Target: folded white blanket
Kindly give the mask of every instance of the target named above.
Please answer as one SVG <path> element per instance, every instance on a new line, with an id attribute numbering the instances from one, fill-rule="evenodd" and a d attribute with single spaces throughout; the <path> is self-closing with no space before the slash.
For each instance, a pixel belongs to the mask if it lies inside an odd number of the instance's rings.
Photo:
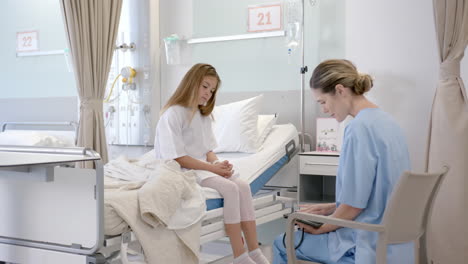
<path id="1" fill-rule="evenodd" d="M 148 174 L 149 181 L 117 182 L 111 182 L 106 185 L 105 199 L 107 205 L 113 207 L 116 213 L 128 223 L 143 247 L 148 263 L 198 263 L 198 257 L 200 244 L 201 220 L 205 212 L 205 200 L 192 172 L 182 172 L 177 162 L 171 161 L 160 165 L 158 170 L 152 170 L 153 174 Z"/>
<path id="2" fill-rule="evenodd" d="M 109 161 L 104 167 L 105 176 L 128 181 L 145 181 L 149 179 L 154 173 L 160 165 L 160 161 L 155 158 L 154 150 L 152 150 L 137 159 L 130 159 L 124 156 L 121 156 L 116 159 Z"/>
<path id="3" fill-rule="evenodd" d="M 160 166 L 158 175 L 153 177 L 141 188 L 138 194 L 140 210 L 143 220 L 150 225 L 155 226 L 161 222 L 169 229 L 182 229 L 190 226 L 199 221 L 205 214 L 206 208 L 206 204 L 202 189 L 196 182 L 196 174 L 192 171 L 186 171 L 182 172 L 180 165 L 176 162 L 171 160 Z"/>

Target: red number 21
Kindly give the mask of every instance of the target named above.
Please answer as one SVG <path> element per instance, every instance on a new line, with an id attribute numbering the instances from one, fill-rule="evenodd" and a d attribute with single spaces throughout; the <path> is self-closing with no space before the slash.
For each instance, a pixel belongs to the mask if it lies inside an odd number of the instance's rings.
<path id="1" fill-rule="evenodd" d="M 260 13 L 256 16 L 260 19 L 259 20 L 257 24 L 257 25 L 261 26 L 262 25 L 268 24 L 267 25 L 273 24 L 271 22 L 271 16 L 270 12 L 267 12 L 265 16 L 265 14 L 264 13 Z M 266 16 L 267 17 L 267 21 L 265 24 L 263 21 L 265 17 Z"/>

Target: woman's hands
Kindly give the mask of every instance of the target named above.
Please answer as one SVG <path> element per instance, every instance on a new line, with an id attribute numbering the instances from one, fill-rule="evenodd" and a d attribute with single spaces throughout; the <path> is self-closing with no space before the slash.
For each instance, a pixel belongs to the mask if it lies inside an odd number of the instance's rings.
<path id="1" fill-rule="evenodd" d="M 336 204 L 334 203 L 326 203 L 322 204 L 309 204 L 299 205 L 300 209 L 299 212 L 321 215 L 331 215 L 336 209 Z"/>
<path id="2" fill-rule="evenodd" d="M 301 210 L 300 208 L 299 212 L 303 212 L 312 214 L 321 215 L 329 215 L 333 214 L 336 209 L 336 204 L 334 203 L 327 203 L 325 204 L 310 204 L 300 205 Z M 315 228 L 311 226 L 300 223 L 297 222 L 297 225 L 306 232 L 312 234 L 317 234 L 315 235 L 326 233 L 331 231 L 328 224 L 325 224 L 318 228 Z"/>
<path id="3" fill-rule="evenodd" d="M 333 204 L 313 204 L 302 206 L 301 211 L 309 213 L 325 215 L 329 215 L 332 217 L 347 220 L 353 220 L 362 212 L 363 208 L 358 208 L 342 203 L 336 209 L 336 205 L 332 203 Z M 305 230 L 303 231 L 313 234 L 319 234 L 332 232 L 342 227 L 334 225 L 328 224 L 324 224 L 319 228 L 315 229 L 315 228 L 309 226 L 305 226 L 301 224 L 297 224 Z"/>
<path id="4" fill-rule="evenodd" d="M 221 162 L 215 162 L 215 163 L 211 165 L 211 169 L 210 171 L 223 177 L 228 178 L 232 176 L 234 172 L 232 169 L 233 167 L 232 163 L 231 165 L 227 160 L 225 160 Z"/>

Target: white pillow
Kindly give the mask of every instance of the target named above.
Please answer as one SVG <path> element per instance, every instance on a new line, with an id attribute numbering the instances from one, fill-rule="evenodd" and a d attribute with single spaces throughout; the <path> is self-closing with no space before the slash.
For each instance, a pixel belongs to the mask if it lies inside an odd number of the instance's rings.
<path id="1" fill-rule="evenodd" d="M 275 115 L 259 115 L 258 118 L 258 123 L 257 125 L 258 131 L 257 146 L 259 146 L 259 151 L 266 138 L 271 131 L 273 126 L 276 124 L 277 120 L 277 116 Z"/>
<path id="2" fill-rule="evenodd" d="M 252 98 L 215 107 L 213 114 L 214 115 L 213 130 L 219 147 L 213 150 L 216 152 L 238 152 L 255 153 L 259 147 L 257 142 L 258 136 L 258 130 L 257 126 L 258 120 L 258 115 L 263 97 L 263 94 Z"/>
<path id="3" fill-rule="evenodd" d="M 39 136 L 40 140 L 33 146 L 55 147 L 73 147 L 74 145 L 72 142 L 68 141 L 64 138 L 61 138 L 57 136 L 51 135 L 46 135 L 44 134 Z"/>

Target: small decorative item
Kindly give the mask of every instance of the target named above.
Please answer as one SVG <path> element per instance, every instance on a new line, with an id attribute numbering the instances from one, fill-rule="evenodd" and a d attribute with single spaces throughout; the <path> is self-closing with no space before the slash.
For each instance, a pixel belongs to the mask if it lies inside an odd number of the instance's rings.
<path id="1" fill-rule="evenodd" d="M 336 119 L 332 118 L 317 118 L 316 127 L 317 127 L 316 146 L 316 151 L 321 152 L 339 152 L 339 138 L 340 134 L 339 132 L 340 126 Z"/>

